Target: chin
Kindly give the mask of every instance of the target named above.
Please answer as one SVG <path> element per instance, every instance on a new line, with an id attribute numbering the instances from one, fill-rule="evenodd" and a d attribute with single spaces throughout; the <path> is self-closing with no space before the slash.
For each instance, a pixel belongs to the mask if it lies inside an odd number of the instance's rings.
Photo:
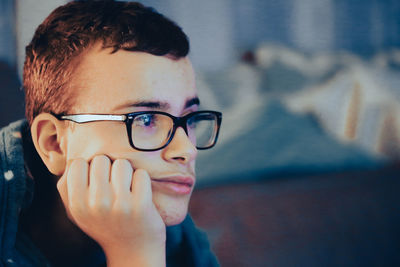
<path id="1" fill-rule="evenodd" d="M 155 192 L 153 192 L 153 201 L 158 211 L 166 226 L 171 226 L 179 224 L 184 220 L 188 212 L 188 207 L 190 196 L 178 196 L 180 197 L 166 195 L 162 194 L 158 194 Z"/>
<path id="2" fill-rule="evenodd" d="M 172 226 L 180 224 L 185 218 L 187 214 L 186 212 L 184 215 L 178 216 L 169 216 L 171 215 L 162 216 L 162 218 L 166 226 Z"/>

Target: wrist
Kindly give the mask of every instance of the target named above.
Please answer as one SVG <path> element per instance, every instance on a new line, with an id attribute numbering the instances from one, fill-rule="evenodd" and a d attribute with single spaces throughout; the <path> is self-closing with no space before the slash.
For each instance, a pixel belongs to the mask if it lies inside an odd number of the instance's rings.
<path id="1" fill-rule="evenodd" d="M 128 248 L 118 247 L 108 248 L 105 252 L 107 260 L 107 266 L 112 267 L 132 267 L 136 266 L 145 267 L 155 267 L 166 266 L 165 243 L 163 244 L 155 245 L 147 247 L 142 246 L 138 248 Z"/>

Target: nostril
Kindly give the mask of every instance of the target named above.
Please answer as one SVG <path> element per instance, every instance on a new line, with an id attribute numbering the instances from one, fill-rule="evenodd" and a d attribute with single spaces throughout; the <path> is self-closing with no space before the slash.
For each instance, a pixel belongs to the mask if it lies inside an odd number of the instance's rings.
<path id="1" fill-rule="evenodd" d="M 185 162 L 186 160 L 186 158 L 181 156 L 177 157 L 173 157 L 174 160 Z"/>

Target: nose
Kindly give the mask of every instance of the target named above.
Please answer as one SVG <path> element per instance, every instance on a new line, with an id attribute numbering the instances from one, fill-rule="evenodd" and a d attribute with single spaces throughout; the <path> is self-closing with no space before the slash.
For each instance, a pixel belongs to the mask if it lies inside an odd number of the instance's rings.
<path id="1" fill-rule="evenodd" d="M 173 138 L 166 148 L 163 149 L 163 156 L 166 161 L 173 162 L 177 162 L 185 164 L 195 159 L 197 155 L 197 149 L 190 140 L 182 127 L 178 127 L 175 133 Z"/>

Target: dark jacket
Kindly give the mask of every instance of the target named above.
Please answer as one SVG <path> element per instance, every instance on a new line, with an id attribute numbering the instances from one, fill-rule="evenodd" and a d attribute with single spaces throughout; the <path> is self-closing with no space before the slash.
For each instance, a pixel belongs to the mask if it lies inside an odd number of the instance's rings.
<path id="1" fill-rule="evenodd" d="M 28 125 L 26 120 L 19 120 L 0 130 L 0 266 L 51 266 L 48 261 L 29 239 L 19 227 L 19 218 L 22 211 L 28 209 L 32 201 L 34 194 L 34 180 L 25 167 L 26 157 L 39 161 L 40 160 L 32 143 Z M 181 224 L 175 226 L 167 227 L 167 242 L 166 246 L 167 266 L 218 266 L 217 260 L 210 250 L 209 244 L 205 233 L 196 228 L 189 214 Z M 75 264 L 77 266 L 105 266 L 105 257 L 102 251 L 89 259 L 83 259 L 84 262 Z M 44 165 L 41 161 L 34 165 Z"/>

